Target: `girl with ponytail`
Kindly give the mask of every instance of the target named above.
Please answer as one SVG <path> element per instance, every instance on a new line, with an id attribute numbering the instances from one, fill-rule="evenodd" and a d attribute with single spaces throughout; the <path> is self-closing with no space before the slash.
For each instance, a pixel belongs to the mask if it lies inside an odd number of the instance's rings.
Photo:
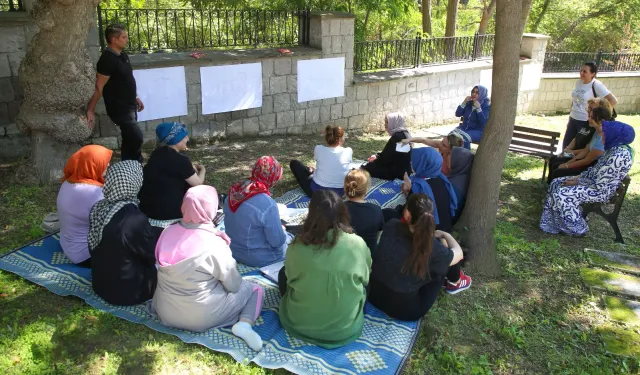
<path id="1" fill-rule="evenodd" d="M 345 178 L 344 183 L 344 191 L 348 201 L 346 203 L 351 219 L 351 225 L 357 235 L 364 239 L 372 254 L 374 253 L 377 246 L 378 238 L 384 224 L 384 219 L 381 207 L 375 204 L 367 202 L 364 199 L 368 191 L 370 183 L 370 175 L 366 170 L 362 169 L 350 171 Z"/>
<path id="2" fill-rule="evenodd" d="M 472 279 L 463 273 L 459 263 L 463 258 L 462 249 L 453 237 L 448 233 L 437 230 L 433 213 L 434 207 L 432 200 L 425 194 L 417 193 L 409 197 L 401 219 L 394 219 L 386 223 L 373 259 L 369 298 L 370 302 L 391 317 L 401 320 L 417 320 L 427 313 L 435 301 L 446 279 L 446 293 L 456 294 L 470 287 Z"/>

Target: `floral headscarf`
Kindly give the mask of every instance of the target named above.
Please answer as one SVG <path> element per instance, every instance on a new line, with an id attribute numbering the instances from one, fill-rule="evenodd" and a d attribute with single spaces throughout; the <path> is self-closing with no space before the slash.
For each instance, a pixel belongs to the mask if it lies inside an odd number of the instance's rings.
<path id="1" fill-rule="evenodd" d="M 243 202 L 257 194 L 263 194 L 271 195 L 270 190 L 281 177 L 283 172 L 281 165 L 273 156 L 264 156 L 259 158 L 253 168 L 252 173 L 250 178 L 246 180 L 238 182 L 230 187 L 228 196 L 229 206 L 232 212 L 236 212 Z"/>

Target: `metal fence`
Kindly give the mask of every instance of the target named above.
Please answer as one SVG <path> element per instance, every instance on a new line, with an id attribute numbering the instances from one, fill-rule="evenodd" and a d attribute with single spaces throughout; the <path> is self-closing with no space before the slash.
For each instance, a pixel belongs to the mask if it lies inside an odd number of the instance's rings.
<path id="1" fill-rule="evenodd" d="M 597 64 L 599 72 L 613 72 L 640 71 L 640 53 L 612 53 L 598 52 L 588 53 L 566 52 L 552 52 L 546 51 L 543 73 L 563 72 L 578 72 L 585 62 L 593 62 Z"/>
<path id="2" fill-rule="evenodd" d="M 284 47 L 308 44 L 309 26 L 309 11 L 305 10 L 286 11 L 276 10 L 225 10 L 171 9 L 102 9 L 98 6 L 98 22 L 102 49 L 106 46 L 104 31 L 109 24 L 118 23 L 124 25 L 129 34 L 129 44 L 126 50 L 131 53 L 139 53 L 147 51 L 164 51 L 169 50 L 180 51 L 196 49 L 216 49 L 253 48 L 275 46 Z"/>
<path id="3" fill-rule="evenodd" d="M 474 36 L 427 38 L 423 39 L 419 35 L 416 39 L 355 42 L 355 55 L 354 68 L 355 72 L 373 71 L 425 66 L 488 59 L 492 58 L 494 43 L 494 35 L 480 35 L 476 33 Z"/>
<path id="4" fill-rule="evenodd" d="M 25 11 L 22 0 L 0 0 L 0 12 L 19 11 Z"/>

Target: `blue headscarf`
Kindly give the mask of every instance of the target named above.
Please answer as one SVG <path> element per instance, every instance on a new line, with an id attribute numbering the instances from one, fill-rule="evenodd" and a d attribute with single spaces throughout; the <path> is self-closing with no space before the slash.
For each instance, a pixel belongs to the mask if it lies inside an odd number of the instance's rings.
<path id="1" fill-rule="evenodd" d="M 434 216 L 436 224 L 439 224 L 439 217 L 435 198 L 431 188 L 425 179 L 430 178 L 438 178 L 442 179 L 449 193 L 450 201 L 449 203 L 451 216 L 455 216 L 457 205 L 457 200 L 455 190 L 445 175 L 441 172 L 442 162 L 442 157 L 436 149 L 430 147 L 414 148 L 411 154 L 411 163 L 415 173 L 410 178 L 412 185 L 412 193 L 423 193 L 429 196 L 434 203 Z"/>
<path id="2" fill-rule="evenodd" d="M 478 97 L 477 101 L 479 102 L 481 106 L 485 104 L 489 104 L 488 90 L 487 88 L 481 85 L 478 85 L 474 87 L 478 89 Z"/>
<path id="3" fill-rule="evenodd" d="M 622 145 L 629 145 L 634 141 L 635 137 L 635 132 L 634 128 L 627 124 L 617 121 L 603 121 L 602 127 L 604 135 L 605 151 L 607 151 L 615 147 Z"/>
<path id="4" fill-rule="evenodd" d="M 176 122 L 167 122 L 159 124 L 156 128 L 156 134 L 159 142 L 164 145 L 176 145 L 181 141 L 188 135 L 188 131 L 184 125 L 180 123 Z"/>

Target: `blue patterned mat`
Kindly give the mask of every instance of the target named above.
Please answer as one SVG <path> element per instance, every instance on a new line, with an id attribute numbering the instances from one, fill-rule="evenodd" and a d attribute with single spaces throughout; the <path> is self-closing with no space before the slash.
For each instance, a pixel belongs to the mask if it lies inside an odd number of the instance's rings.
<path id="1" fill-rule="evenodd" d="M 148 313 L 145 305 L 122 307 L 109 304 L 93 293 L 90 278 L 90 270 L 72 264 L 63 253 L 60 247 L 58 234 L 54 234 L 0 257 L 0 269 L 14 273 L 30 281 L 45 287 L 54 293 L 63 296 L 72 295 L 83 299 L 91 306 L 132 322 L 145 325 L 157 331 L 174 335 L 187 343 L 197 343 L 212 350 L 229 354 L 239 362 L 252 362 L 269 369 L 283 368 L 297 374 L 399 374 L 410 354 L 419 332 L 419 322 L 402 322 L 391 319 L 368 303 L 365 307 L 365 322 L 362 336 L 356 342 L 341 348 L 330 350 L 320 348 L 289 336 L 279 323 L 278 308 L 280 298 L 277 285 L 262 276 L 256 268 L 239 265 L 239 270 L 244 277 L 265 287 L 265 299 L 262 312 L 254 328 L 264 340 L 265 346 L 260 353 L 253 352 L 243 341 L 232 334 L 230 328 L 214 329 L 199 333 L 165 327 Z M 398 195 L 400 181 L 391 182 L 373 179 L 371 191 L 366 200 L 384 207 L 393 207 L 404 202 L 404 198 Z M 294 190 L 277 199 L 280 203 L 299 208 L 307 206 L 309 199 L 299 190 Z"/>

